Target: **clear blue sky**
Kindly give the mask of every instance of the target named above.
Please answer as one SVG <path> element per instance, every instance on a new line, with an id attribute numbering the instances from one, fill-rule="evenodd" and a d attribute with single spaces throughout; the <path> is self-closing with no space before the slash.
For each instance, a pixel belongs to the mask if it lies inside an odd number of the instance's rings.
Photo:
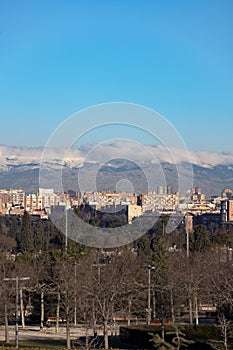
<path id="1" fill-rule="evenodd" d="M 0 144 L 27 146 L 43 146 L 52 132 L 64 119 L 81 109 L 101 102 L 121 101 L 137 103 L 153 108 L 170 120 L 181 134 L 189 148 L 195 150 L 233 151 L 232 133 L 233 129 L 233 0 L 227 0 L 182 0 L 140 0 L 97 1 L 61 0 L 17 0 L 0 2 L 0 101 L 1 129 Z"/>

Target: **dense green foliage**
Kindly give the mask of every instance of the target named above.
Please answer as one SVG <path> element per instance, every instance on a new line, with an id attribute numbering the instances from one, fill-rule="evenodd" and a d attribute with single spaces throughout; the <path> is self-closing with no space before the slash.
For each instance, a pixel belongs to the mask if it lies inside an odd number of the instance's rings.
<path id="1" fill-rule="evenodd" d="M 211 342 L 220 342 L 222 338 L 221 335 L 221 330 L 219 326 L 215 325 L 181 325 L 178 330 L 182 337 L 187 340 L 187 344 L 180 348 L 197 349 L 213 349 L 211 346 Z M 132 346 L 137 345 L 143 348 L 153 349 L 153 342 L 151 342 L 153 335 L 158 335 L 158 339 L 161 339 L 162 331 L 162 326 L 137 326 L 132 327 L 120 327 L 120 337 L 122 342 Z M 174 334 L 176 334 L 176 330 L 174 326 L 170 325 L 164 327 L 165 331 L 165 340 L 168 344 L 172 345 L 174 340 Z M 175 346 L 170 348 L 175 349 Z"/>

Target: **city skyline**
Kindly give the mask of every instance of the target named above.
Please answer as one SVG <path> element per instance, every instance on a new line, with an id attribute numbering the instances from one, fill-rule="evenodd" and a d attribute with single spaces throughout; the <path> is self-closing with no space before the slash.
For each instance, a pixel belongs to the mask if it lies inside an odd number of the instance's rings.
<path id="1" fill-rule="evenodd" d="M 25 0 L 13 4 L 1 3 L 0 14 L 1 23 L 0 30 L 0 70 L 1 78 L 0 91 L 2 99 L 0 109 L 2 123 L 1 144 L 32 147 L 43 147 L 56 127 L 68 117 L 78 111 L 96 104 L 122 101 L 143 105 L 157 111 L 171 122 L 181 135 L 189 149 L 196 151 L 232 152 L 232 145 L 230 135 L 233 125 L 232 113 L 233 109 L 232 98 L 233 69 L 232 18 L 233 5 L 231 1 L 219 2 L 215 1 L 175 2 L 153 2 L 129 1 L 117 3 L 105 1 L 97 4 L 93 1 L 81 2 L 70 1 L 68 5 L 61 2 L 49 3 L 42 1 L 36 4 Z M 85 141 L 92 144 L 99 143 L 98 132 L 91 134 Z M 140 139 L 145 144 L 151 144 L 147 134 Z M 114 134 L 121 133 L 120 129 L 115 128 Z M 132 136 L 136 135 L 132 129 Z"/>

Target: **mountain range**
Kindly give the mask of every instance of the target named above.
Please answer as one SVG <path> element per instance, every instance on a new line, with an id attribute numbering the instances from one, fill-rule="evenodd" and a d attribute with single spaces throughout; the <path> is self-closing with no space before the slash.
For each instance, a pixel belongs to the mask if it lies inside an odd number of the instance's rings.
<path id="1" fill-rule="evenodd" d="M 117 141 L 107 144 L 102 144 L 97 146 L 85 145 L 80 148 L 72 148 L 65 151 L 60 149 L 32 148 L 0 145 L 0 188 L 20 188 L 29 193 L 34 193 L 38 191 L 39 183 L 39 176 L 41 167 L 50 173 L 45 187 L 54 188 L 53 179 L 61 175 L 64 190 L 87 190 L 92 191 L 115 190 L 119 191 L 127 190 L 138 193 L 156 190 L 159 185 L 171 185 L 177 191 L 177 166 L 184 179 L 192 176 L 193 186 L 200 186 L 207 196 L 220 195 L 223 188 L 233 188 L 233 153 L 195 152 L 173 148 L 168 149 L 162 145 L 144 146 L 126 141 Z"/>

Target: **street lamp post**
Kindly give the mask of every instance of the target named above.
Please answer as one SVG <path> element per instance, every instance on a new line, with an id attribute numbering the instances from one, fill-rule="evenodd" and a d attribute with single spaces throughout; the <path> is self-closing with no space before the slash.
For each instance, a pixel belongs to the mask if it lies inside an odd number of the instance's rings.
<path id="1" fill-rule="evenodd" d="M 68 210 L 66 205 L 65 210 L 65 251 L 67 254 L 68 246 L 68 217 L 67 213 L 68 215 L 67 210 Z"/>
<path id="2" fill-rule="evenodd" d="M 185 216 L 185 222 L 186 238 L 186 253 L 188 259 L 189 257 L 189 244 L 190 246 L 189 239 L 189 231 L 188 212 L 187 212 Z"/>
<path id="3" fill-rule="evenodd" d="M 96 322 L 96 316 L 95 305 L 95 301 L 93 298 L 93 332 L 95 337 L 97 335 Z M 105 266 L 105 264 L 97 263 L 99 264 L 92 264 L 92 267 L 97 267 L 98 271 L 98 284 L 100 288 L 101 278 L 101 268 Z M 108 335 L 106 335 L 106 328 L 104 331 L 105 336 L 108 337 Z"/>
<path id="4" fill-rule="evenodd" d="M 189 231 L 189 219 L 188 212 L 189 206 L 188 206 L 190 198 L 190 191 L 188 191 L 187 198 L 187 210 L 185 216 L 185 223 L 186 239 L 186 253 L 188 259 L 189 257 L 190 246 Z"/>
<path id="5" fill-rule="evenodd" d="M 74 267 L 74 276 L 75 282 L 74 280 L 75 288 L 74 304 L 74 324 L 76 327 L 77 323 L 77 266 L 81 265 L 76 263 L 78 262 L 75 262 Z"/>
<path id="6" fill-rule="evenodd" d="M 97 267 L 98 269 L 98 283 L 100 283 L 101 279 L 101 268 L 105 266 L 105 264 L 104 264 L 98 263 L 100 264 L 92 264 L 93 267 Z"/>
<path id="7" fill-rule="evenodd" d="M 150 325 L 151 321 L 151 310 L 152 312 L 151 307 L 151 269 L 155 269 L 155 267 L 150 265 L 147 266 L 148 272 L 148 297 L 147 314 L 147 325 Z"/>
<path id="8" fill-rule="evenodd" d="M 16 310 L 16 314 L 15 321 L 16 319 L 15 332 L 15 337 L 16 349 L 18 349 L 19 345 L 19 336 L 18 319 L 18 309 L 19 291 L 19 281 L 29 280 L 31 278 L 27 277 L 23 277 L 19 278 L 18 276 L 14 278 L 4 278 L 4 281 L 15 281 L 16 283 L 16 305 L 15 303 Z"/>

